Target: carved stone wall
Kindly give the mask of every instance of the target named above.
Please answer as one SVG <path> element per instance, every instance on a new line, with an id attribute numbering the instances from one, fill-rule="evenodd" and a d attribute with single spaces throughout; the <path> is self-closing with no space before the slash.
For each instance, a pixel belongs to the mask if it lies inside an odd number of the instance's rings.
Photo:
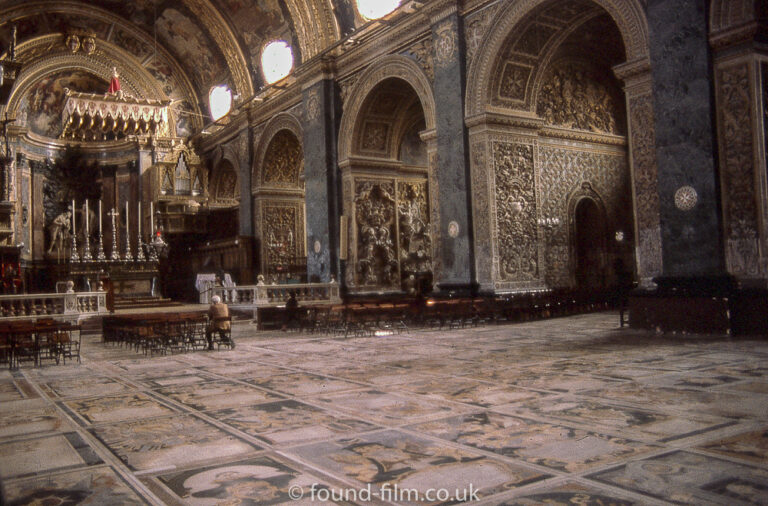
<path id="1" fill-rule="evenodd" d="M 396 217 L 395 186 L 394 181 L 356 179 L 355 184 L 355 221 L 357 241 L 356 278 L 356 285 L 366 287 L 389 288 L 398 288 L 398 265 L 396 249 Z"/>
<path id="2" fill-rule="evenodd" d="M 292 132 L 283 129 L 275 135 L 271 141 L 265 156 L 262 175 L 262 181 L 265 185 L 281 187 L 295 187 L 299 185 L 299 176 L 301 172 L 303 157 L 301 146 L 298 140 Z"/>
<path id="3" fill-rule="evenodd" d="M 429 219 L 428 190 L 426 181 L 419 182 L 397 181 L 398 237 L 401 279 L 411 274 L 415 275 L 432 271 L 431 253 L 432 244 L 429 226 Z"/>
<path id="4" fill-rule="evenodd" d="M 495 141 L 492 145 L 493 164 L 495 177 L 495 193 L 496 203 L 498 278 L 502 282 L 519 281 L 530 281 L 539 277 L 538 253 L 537 210 L 534 168 L 534 146 L 530 144 L 511 143 Z"/>
<path id="5" fill-rule="evenodd" d="M 292 257 L 300 257 L 304 255 L 304 245 L 303 241 L 304 233 L 303 212 L 302 203 L 294 201 L 272 201 L 263 204 L 262 210 L 263 224 L 263 232 L 262 237 L 265 266 L 272 266 L 284 264 Z"/>
<path id="6" fill-rule="evenodd" d="M 637 273 L 641 281 L 662 274 L 662 257 L 657 167 L 655 153 L 655 137 L 652 99 L 650 93 L 629 98 L 629 117 L 631 137 L 631 153 L 633 161 L 633 178 L 635 202 L 635 217 L 637 233 L 636 243 Z"/>
<path id="7" fill-rule="evenodd" d="M 563 146 L 541 145 L 538 152 L 540 167 L 540 202 L 542 203 L 541 216 L 559 219 L 559 224 L 553 227 L 546 238 L 547 251 L 546 256 L 546 276 L 547 284 L 554 287 L 573 286 L 575 263 L 573 248 L 573 216 L 569 215 L 568 205 L 569 199 L 574 193 L 582 190 L 584 183 L 588 183 L 589 187 L 604 205 L 609 222 L 607 225 L 609 233 L 613 231 L 631 211 L 626 204 L 629 193 L 629 182 L 626 155 L 618 150 L 614 153 L 575 149 Z"/>
<path id="8" fill-rule="evenodd" d="M 493 287 L 492 267 L 493 251 L 492 233 L 490 217 L 491 213 L 490 190 L 486 149 L 487 143 L 483 141 L 478 140 L 471 143 L 471 184 L 473 212 L 473 221 L 475 233 L 475 256 L 477 279 L 483 289 L 488 289 Z"/>
<path id="9" fill-rule="evenodd" d="M 549 125 L 601 133 L 623 134 L 622 121 L 616 121 L 622 118 L 620 98 L 611 86 L 603 82 L 597 70 L 580 62 L 568 61 L 561 61 L 551 67 L 548 71 L 537 99 L 537 113 Z"/>
<path id="10" fill-rule="evenodd" d="M 733 65 L 720 68 L 718 72 L 718 90 L 719 106 L 722 199 L 724 212 L 727 268 L 730 273 L 742 277 L 754 277 L 760 274 L 760 253 L 758 228 L 757 189 L 755 171 L 754 143 L 752 129 L 753 122 L 750 83 L 750 64 L 744 61 Z"/>

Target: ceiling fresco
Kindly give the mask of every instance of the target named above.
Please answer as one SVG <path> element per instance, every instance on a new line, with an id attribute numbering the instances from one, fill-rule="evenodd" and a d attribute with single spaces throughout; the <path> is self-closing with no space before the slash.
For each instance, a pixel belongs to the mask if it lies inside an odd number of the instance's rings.
<path id="1" fill-rule="evenodd" d="M 357 12 L 354 0 L 69 0 L 1 0 L 0 5 L 0 54 L 9 46 L 12 26 L 16 24 L 18 48 L 27 48 L 27 53 L 18 52 L 26 67 L 65 54 L 68 48 L 49 41 L 64 41 L 69 33 L 86 33 L 95 37 L 97 49 L 107 46 L 111 49 L 93 56 L 118 55 L 115 65 L 123 71 L 127 65 L 139 69 L 134 73 L 153 80 L 159 93 L 147 98 L 172 99 L 179 130 L 185 133 L 208 121 L 207 95 L 213 86 L 224 84 L 245 98 L 263 86 L 264 82 L 260 67 L 261 51 L 272 40 L 286 40 L 293 49 L 295 66 L 366 22 Z M 81 65 L 70 63 L 71 68 L 87 69 L 99 74 L 85 62 Z M 180 117 L 181 110 L 197 116 L 193 122 Z M 47 45 L 33 43 L 47 37 Z M 30 86 L 26 89 L 18 92 L 25 97 Z M 50 128 L 40 127 L 40 131 L 53 132 Z M 48 75 L 37 75 L 40 81 Z"/>
<path id="2" fill-rule="evenodd" d="M 22 126 L 27 126 L 32 132 L 47 137 L 56 138 L 62 133 L 62 115 L 65 99 L 65 89 L 88 93 L 103 93 L 107 90 L 109 83 L 91 74 L 78 70 L 68 71 L 51 74 L 37 82 L 22 99 L 18 110 L 17 119 Z"/>

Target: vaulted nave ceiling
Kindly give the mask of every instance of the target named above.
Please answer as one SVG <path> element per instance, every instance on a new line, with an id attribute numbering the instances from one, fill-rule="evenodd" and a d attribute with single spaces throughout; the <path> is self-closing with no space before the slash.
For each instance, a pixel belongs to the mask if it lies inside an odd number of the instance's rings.
<path id="1" fill-rule="evenodd" d="M 175 108 L 193 113 L 188 126 L 192 130 L 207 122 L 208 110 L 207 98 L 212 86 L 226 84 L 236 96 L 247 98 L 264 85 L 264 79 L 260 68 L 261 52 L 266 44 L 275 40 L 285 40 L 292 48 L 296 65 L 319 53 L 363 21 L 356 11 L 353 0 L 145 0 L 39 1 L 5 0 L 0 7 L 0 47 L 4 53 L 11 40 L 11 26 L 17 26 L 18 59 L 26 66 L 16 90 L 15 105 L 35 84 L 46 76 L 66 69 L 93 74 L 97 78 L 108 81 L 111 66 L 117 67 L 126 91 L 143 98 L 173 99 Z M 94 37 L 96 50 L 91 52 L 67 46 L 69 35 L 75 35 L 81 43 L 87 35 Z"/>

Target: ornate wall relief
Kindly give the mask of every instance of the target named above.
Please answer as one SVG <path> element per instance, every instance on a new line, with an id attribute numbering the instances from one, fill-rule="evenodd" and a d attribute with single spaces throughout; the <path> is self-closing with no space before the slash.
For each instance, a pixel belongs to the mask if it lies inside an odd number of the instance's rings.
<path id="1" fill-rule="evenodd" d="M 434 38 L 435 64 L 440 67 L 446 66 L 454 60 L 458 49 L 457 35 L 455 30 L 453 21 L 449 20 L 438 25 L 434 30 Z"/>
<path id="2" fill-rule="evenodd" d="M 630 219 L 629 215 L 631 211 L 628 206 L 629 184 L 626 155 L 622 153 L 599 153 L 552 146 L 540 146 L 539 151 L 540 173 L 540 201 L 542 205 L 540 216 L 558 218 L 558 224 L 550 229 L 546 238 L 547 251 L 546 256 L 546 277 L 548 285 L 557 287 L 572 286 L 574 282 L 574 260 L 571 248 L 571 222 L 572 216 L 568 216 L 568 198 L 583 187 L 587 182 L 589 187 L 605 206 L 606 214 L 609 220 L 608 231 L 614 231 L 617 226 Z"/>
<path id="3" fill-rule="evenodd" d="M 537 98 L 537 113 L 548 125 L 611 134 L 622 134 L 620 100 L 615 90 L 599 78 L 600 73 L 588 66 L 573 62 L 562 62 L 552 66 L 547 75 Z"/>
<path id="4" fill-rule="evenodd" d="M 387 147 L 387 142 L 389 129 L 389 125 L 387 123 L 379 122 L 373 122 L 369 121 L 365 123 L 363 134 L 361 137 L 361 144 L 360 148 L 363 150 L 370 151 L 385 152 Z"/>
<path id="5" fill-rule="evenodd" d="M 295 202 L 278 203 L 273 201 L 263 206 L 263 232 L 264 252 L 266 265 L 273 266 L 284 264 L 294 257 L 300 257 L 304 255 L 303 238 L 304 233 L 303 214 Z"/>
<path id="6" fill-rule="evenodd" d="M 403 54 L 407 56 L 411 56 L 422 68 L 430 81 L 434 81 L 434 75 L 433 42 L 431 38 L 426 38 L 417 42 L 407 49 Z"/>
<path id="7" fill-rule="evenodd" d="M 538 249 L 536 195 L 534 172 L 534 145 L 494 141 L 492 145 L 495 180 L 496 218 L 498 230 L 498 245 L 499 279 L 503 281 L 527 281 L 537 278 L 539 273 L 538 258 Z"/>
<path id="8" fill-rule="evenodd" d="M 662 260 L 657 167 L 655 155 L 655 140 L 653 106 L 650 94 L 646 94 L 629 98 L 629 117 L 631 137 L 631 152 L 633 161 L 635 206 L 635 219 L 638 232 L 637 243 L 637 268 L 639 277 L 648 279 L 660 274 L 662 270 Z"/>
<path id="9" fill-rule="evenodd" d="M 395 246 L 395 190 L 393 181 L 357 179 L 355 183 L 355 216 L 357 239 L 357 260 L 356 269 L 358 285 L 376 287 L 399 288 L 398 271 L 398 264 Z"/>
<path id="10" fill-rule="evenodd" d="M 473 212 L 473 221 L 475 233 L 475 246 L 476 270 L 478 281 L 482 284 L 488 284 L 492 282 L 492 248 L 490 215 L 491 211 L 489 199 L 489 177 L 486 159 L 486 143 L 478 141 L 471 144 L 471 185 Z"/>
<path id="11" fill-rule="evenodd" d="M 423 273 L 432 271 L 431 253 L 432 249 L 431 238 L 429 228 L 429 217 L 427 182 L 397 182 L 398 226 L 401 276 L 404 278 L 411 274 Z"/>
<path id="12" fill-rule="evenodd" d="M 500 81 L 498 93 L 501 98 L 519 101 L 524 101 L 526 89 L 533 70 L 531 66 L 516 64 L 518 63 L 507 62 L 504 67 Z"/>
<path id="13" fill-rule="evenodd" d="M 757 213 L 755 189 L 755 173 L 749 76 L 749 64 L 744 62 L 729 67 L 720 69 L 718 77 L 720 105 L 719 109 L 721 125 L 720 130 L 722 138 L 720 144 L 722 164 L 723 207 L 725 212 L 726 244 L 726 258 L 729 272 L 738 276 L 755 276 L 759 274 L 759 249 L 757 229 Z"/>
<path id="14" fill-rule="evenodd" d="M 480 44 L 496 14 L 501 7 L 501 3 L 499 2 L 470 15 L 464 18 L 464 32 L 466 48 L 466 58 L 468 66 L 480 46 Z"/>
<path id="15" fill-rule="evenodd" d="M 263 183 L 271 186 L 286 187 L 295 187 L 299 185 L 299 176 L 302 171 L 303 155 L 301 146 L 298 140 L 292 132 L 283 129 L 273 137 L 265 155 L 262 176 Z"/>

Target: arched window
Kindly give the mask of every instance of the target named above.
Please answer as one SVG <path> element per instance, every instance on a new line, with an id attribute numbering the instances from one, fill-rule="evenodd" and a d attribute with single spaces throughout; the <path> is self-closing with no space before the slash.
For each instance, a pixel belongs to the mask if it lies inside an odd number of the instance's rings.
<path id="1" fill-rule="evenodd" d="M 232 92 L 225 84 L 212 88 L 209 94 L 209 106 L 212 119 L 216 121 L 229 113 L 232 105 Z"/>
<path id="2" fill-rule="evenodd" d="M 287 42 L 281 40 L 270 42 L 264 49 L 262 53 L 262 69 L 266 83 L 271 84 L 280 80 L 287 76 L 293 68 L 293 54 L 291 49 Z"/>
<path id="3" fill-rule="evenodd" d="M 400 4 L 400 0 L 357 0 L 357 7 L 358 11 L 364 18 L 371 19 L 378 19 L 388 14 L 396 9 Z"/>

